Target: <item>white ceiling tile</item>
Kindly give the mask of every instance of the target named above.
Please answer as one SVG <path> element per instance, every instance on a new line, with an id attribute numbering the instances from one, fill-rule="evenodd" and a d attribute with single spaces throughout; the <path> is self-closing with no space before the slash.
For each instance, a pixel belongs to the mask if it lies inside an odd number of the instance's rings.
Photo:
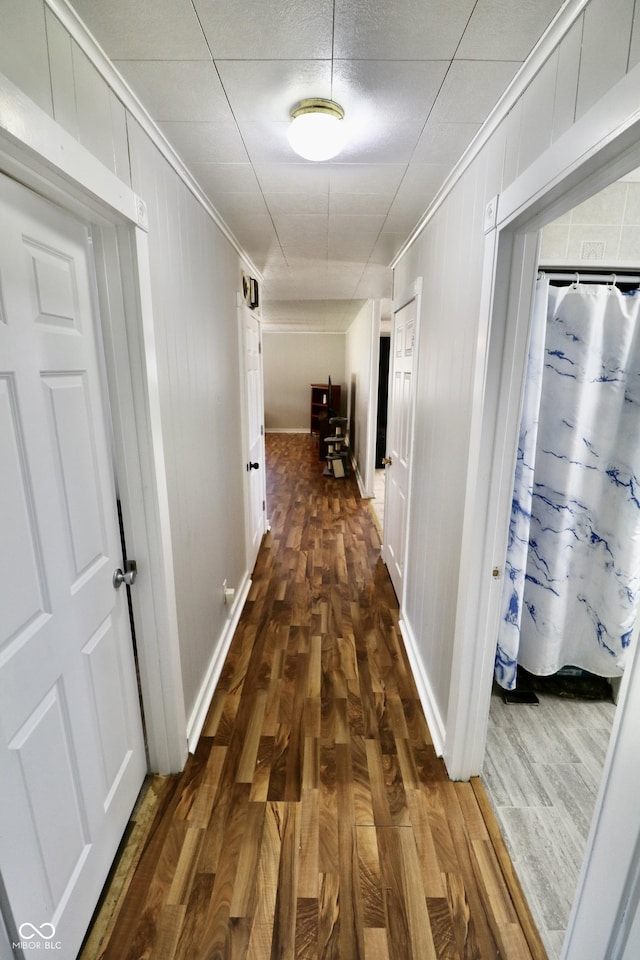
<path id="1" fill-rule="evenodd" d="M 445 75 L 449 61 L 405 60 L 401 61 L 351 60 L 337 60 L 334 64 L 332 97 L 344 108 L 346 118 L 355 117 L 361 123 L 420 121 L 426 120 Z"/>
<path id="2" fill-rule="evenodd" d="M 284 324 L 290 327 L 299 325 L 309 328 L 329 324 L 332 328 L 343 330 L 350 324 L 365 303 L 349 299 L 297 300 L 285 299 L 287 300 L 271 300 L 263 303 L 262 320 L 269 325 Z"/>
<path id="3" fill-rule="evenodd" d="M 529 0 L 478 0 L 455 57 L 479 60 L 524 60 L 562 5 L 563 0 L 537 0 L 533 3 Z"/>
<path id="4" fill-rule="evenodd" d="M 307 236 L 316 236 L 321 235 L 326 236 L 328 229 L 328 217 L 325 215 L 280 215 L 274 218 L 274 223 L 279 235 L 288 239 L 302 239 Z"/>
<path id="5" fill-rule="evenodd" d="M 192 61 L 129 60 L 115 62 L 116 66 L 155 121 L 221 121 L 234 119 L 213 62 L 204 60 Z"/>
<path id="6" fill-rule="evenodd" d="M 342 259 L 347 260 L 352 259 L 359 263 L 368 263 L 375 245 L 375 240 L 367 239 L 356 236 L 349 238 L 345 236 L 335 236 L 329 240 L 328 252 L 330 257 L 334 259 Z"/>
<path id="7" fill-rule="evenodd" d="M 374 156 L 376 163 L 408 163 L 419 139 L 423 126 L 422 121 L 411 121 L 395 123 L 376 121 L 365 125 L 352 124 L 347 135 L 345 146 L 336 159 L 343 163 L 369 163 Z M 345 116 L 344 124 L 349 122 Z"/>
<path id="8" fill-rule="evenodd" d="M 377 0 L 336 0 L 334 55 L 339 59 L 377 59 L 381 60 L 422 59 L 450 59 L 454 54 L 474 5 L 475 0 L 418 0 L 397 0 L 393 3 L 382 3 Z"/>
<path id="9" fill-rule="evenodd" d="M 264 196 L 268 209 L 274 218 L 289 215 L 293 216 L 302 215 L 328 215 L 328 197 L 324 194 L 297 194 L 269 193 Z"/>
<path id="10" fill-rule="evenodd" d="M 329 211 L 331 215 L 378 215 L 387 213 L 390 205 L 390 197 L 377 194 L 355 194 L 351 193 L 339 194 L 332 191 L 329 198 Z"/>
<path id="11" fill-rule="evenodd" d="M 112 60 L 170 60 L 210 60 L 211 56 L 197 18 L 190 0 L 121 0 L 73 0 L 73 6 Z"/>
<path id="12" fill-rule="evenodd" d="M 294 163 L 300 159 L 291 148 L 287 138 L 287 133 L 289 126 L 289 121 L 272 121 L 265 119 L 260 118 L 253 120 L 238 120 L 238 127 L 246 148 L 249 157 L 254 165 L 263 164 L 283 164 Z"/>
<path id="13" fill-rule="evenodd" d="M 453 167 L 480 128 L 480 123 L 445 123 L 428 121 L 423 131 L 412 159 L 412 162 L 438 164 L 446 164 L 449 168 Z"/>
<path id="14" fill-rule="evenodd" d="M 464 123 L 481 123 L 492 109 L 514 76 L 520 65 L 519 62 L 505 61 L 501 62 L 489 61 L 457 60 L 452 63 L 436 101 L 430 119 L 434 121 Z"/>
<path id="15" fill-rule="evenodd" d="M 389 214 L 393 217 L 415 217 L 415 221 L 423 214 L 447 175 L 448 169 L 447 165 L 411 164 L 390 208 Z"/>
<path id="16" fill-rule="evenodd" d="M 360 236 L 370 240 L 377 237 L 385 221 L 385 215 L 332 215 L 329 219 L 329 235 L 332 239 L 342 235 L 349 238 Z"/>
<path id="17" fill-rule="evenodd" d="M 375 163 L 365 164 L 361 163 L 347 164 L 332 163 L 324 165 L 324 169 L 329 172 L 331 193 L 343 194 L 352 192 L 358 194 L 377 194 L 383 196 L 393 197 L 407 169 L 407 164 L 379 164 Z"/>
<path id="18" fill-rule="evenodd" d="M 388 233 L 396 235 L 406 239 L 413 229 L 416 223 L 416 218 L 414 214 L 404 215 L 394 214 L 392 211 L 385 220 L 381 233 L 381 237 Z"/>
<path id="19" fill-rule="evenodd" d="M 337 260 L 367 262 L 375 245 L 384 221 L 384 217 L 337 217 L 330 219 L 329 225 L 328 244 L 329 259 Z"/>
<path id="20" fill-rule="evenodd" d="M 318 301 L 317 329 L 346 321 L 335 300 L 391 296 L 391 274 L 386 265 L 429 206 L 452 167 L 511 80 L 519 64 L 561 5 L 561 0 L 397 0 L 261 0 L 70 0 L 187 166 L 246 253 L 264 275 L 263 299 Z M 333 162 L 315 164 L 295 157 L 286 138 L 291 108 L 304 97 L 334 97 L 344 108 L 348 145 Z M 52 69 L 58 84 L 68 83 L 68 50 L 57 41 L 50 14 Z"/>
<path id="21" fill-rule="evenodd" d="M 393 279 L 392 270 L 385 266 L 377 264 L 369 264 L 364 272 L 352 296 L 365 299 L 375 299 L 388 298 L 392 297 Z"/>
<path id="22" fill-rule="evenodd" d="M 192 161 L 225 162 L 239 162 L 248 161 L 247 152 L 234 122 L 193 122 L 161 122 L 159 126 L 180 157 L 186 162 Z"/>
<path id="23" fill-rule="evenodd" d="M 234 114 L 238 120 L 268 120 L 289 122 L 292 108 L 303 98 L 314 97 L 331 98 L 331 59 L 306 61 L 302 60 L 268 60 L 252 61 L 216 61 L 222 83 Z"/>
<path id="24" fill-rule="evenodd" d="M 388 267 L 390 263 L 402 246 L 406 239 L 408 234 L 404 232 L 400 234 L 395 233 L 385 232 L 380 235 L 371 254 L 369 261 L 370 264 L 376 264 Z"/>
<path id="25" fill-rule="evenodd" d="M 218 0 L 195 0 L 195 7 L 215 59 L 235 59 L 258 60 L 268 57 L 275 59 L 295 58 L 314 59 L 330 57 L 332 48 L 333 14 L 333 0 L 315 0 L 311 3 L 298 0 L 274 0 L 258 3 L 253 0 L 236 0 L 232 3 L 223 3 Z"/>
<path id="26" fill-rule="evenodd" d="M 264 193 L 312 194 L 329 196 L 329 178 L 330 172 L 327 164 L 318 164 L 301 162 L 289 164 L 254 164 L 256 175 Z"/>
<path id="27" fill-rule="evenodd" d="M 226 193 L 218 195 L 214 204 L 217 210 L 225 220 L 230 223 L 246 218 L 257 216 L 269 216 L 263 197 L 259 194 L 235 193 Z"/>
<path id="28" fill-rule="evenodd" d="M 260 196 L 260 188 L 252 166 L 249 162 L 241 163 L 227 163 L 201 162 L 191 161 L 189 167 L 191 172 L 202 188 L 208 195 L 215 196 L 227 193 L 253 193 Z"/>

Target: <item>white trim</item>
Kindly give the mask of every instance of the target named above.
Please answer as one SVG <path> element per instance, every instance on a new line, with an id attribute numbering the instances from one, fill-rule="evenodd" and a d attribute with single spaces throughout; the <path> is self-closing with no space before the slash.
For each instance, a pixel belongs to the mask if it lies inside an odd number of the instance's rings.
<path id="1" fill-rule="evenodd" d="M 474 420 L 470 436 L 481 438 L 470 450 L 460 569 L 459 605 L 452 664 L 451 705 L 448 714 L 445 754 L 449 775 L 454 779 L 465 779 L 482 771 L 492 670 L 497 633 L 499 591 L 491 570 L 504 564 L 517 436 L 517 414 L 522 393 L 526 360 L 526 341 L 537 262 L 537 232 L 544 224 L 640 164 L 640 64 L 635 67 L 574 126 L 576 131 L 558 139 L 498 199 L 498 233 L 488 233 L 481 299 L 478 364 L 474 389 Z M 492 269 L 489 244 L 496 244 L 495 265 Z"/>
<path id="2" fill-rule="evenodd" d="M 499 197 L 497 254 L 493 271 L 485 266 L 480 333 L 490 336 L 488 348 L 480 347 L 479 367 L 486 357 L 486 376 L 477 376 L 481 400 L 481 457 L 475 450 L 475 463 L 470 459 L 466 490 L 473 490 L 473 510 L 470 500 L 466 503 L 459 592 L 467 591 L 471 603 L 458 605 L 461 621 L 454 643 L 452 675 L 460 685 L 449 712 L 445 754 L 450 776 L 463 779 L 482 770 L 493 660 L 497 634 L 497 589 L 490 589 L 492 565 L 501 567 L 505 557 L 517 436 L 517 420 L 526 367 L 526 343 L 537 263 L 538 232 L 546 223 L 640 164 L 639 66 L 635 67 L 575 125 L 575 131 L 557 141 Z M 640 768 L 637 762 L 637 730 L 640 717 L 640 659 L 636 629 L 635 655 L 625 675 L 590 837 L 562 955 L 563 960 L 581 960 L 585 957 L 622 957 L 626 936 L 634 927 L 640 847 L 640 817 L 637 799 L 640 788 Z M 487 304 L 492 302 L 489 329 L 486 323 Z M 625 925 L 619 938 L 616 927 Z"/>
<path id="3" fill-rule="evenodd" d="M 186 759 L 186 725 L 181 677 L 172 554 L 161 563 L 162 551 L 171 551 L 168 499 L 164 474 L 153 330 L 141 331 L 139 301 L 149 300 L 135 289 L 141 274 L 149 276 L 146 267 L 136 274 L 136 244 L 129 229 L 123 227 L 94 229 L 95 260 L 114 438 L 116 465 L 129 555 L 137 560 L 139 573 L 132 598 L 150 769 L 165 774 L 181 770 Z M 137 250 L 138 259 L 145 254 L 146 235 L 140 234 Z"/>
<path id="4" fill-rule="evenodd" d="M 396 314 L 412 301 L 416 300 L 416 312 L 411 385 L 410 439 L 409 472 L 407 483 L 407 510 L 405 518 L 405 541 L 403 562 L 402 587 L 402 596 L 398 598 L 400 610 L 404 613 L 407 588 L 406 575 L 410 534 L 414 454 L 415 440 L 415 415 L 417 400 L 416 384 L 418 380 L 419 345 L 421 322 L 421 298 L 423 282 L 422 277 L 418 277 L 401 291 L 400 295 L 394 298 L 392 306 L 391 348 L 389 370 L 389 380 L 391 384 L 393 373 L 393 348 L 396 326 Z M 383 525 L 383 534 L 381 548 L 381 557 L 386 564 L 387 548 L 388 522 Z M 388 502 L 390 483 L 385 483 L 384 515 L 387 519 L 391 513 Z M 392 392 L 390 388 L 389 398 L 388 423 L 392 418 L 391 407 Z"/>
<path id="5" fill-rule="evenodd" d="M 381 307 L 380 300 L 374 300 L 372 304 L 372 317 L 369 366 L 367 411 L 366 462 L 364 466 L 365 494 L 362 495 L 367 498 L 374 498 L 375 494 L 374 485 L 377 430 L 377 418 L 380 342 L 380 327 Z"/>
<path id="6" fill-rule="evenodd" d="M 155 146 L 189 190 L 207 212 L 244 262 L 251 275 L 262 281 L 262 274 L 257 268 L 185 165 L 128 84 L 108 57 L 75 10 L 67 0 L 43 0 L 47 5 L 128 111 L 149 137 Z"/>
<path id="7" fill-rule="evenodd" d="M 362 499 L 372 499 L 373 495 L 367 492 L 359 469 L 359 466 L 352 450 L 349 447 L 349 457 L 356 481 L 358 485 L 359 492 Z"/>
<path id="8" fill-rule="evenodd" d="M 258 326 L 259 352 L 259 384 L 258 395 L 260 406 L 258 421 L 264 426 L 264 387 L 262 341 L 262 326 L 259 313 L 255 313 L 246 305 L 242 294 L 237 292 L 237 327 L 242 446 L 242 458 L 239 465 L 243 478 L 243 493 L 245 524 L 245 561 L 249 570 L 253 570 L 262 539 L 266 530 L 266 468 L 264 432 L 261 437 L 260 452 L 262 467 L 258 475 L 261 486 L 260 496 L 263 503 L 261 537 L 254 551 L 252 523 L 252 508 L 251 485 L 255 480 L 247 468 L 247 462 L 250 458 L 250 412 L 248 408 L 249 400 L 247 393 L 247 348 L 244 324 L 245 313 L 254 317 Z"/>
<path id="9" fill-rule="evenodd" d="M 187 734 L 189 753 L 195 753 L 202 730 L 218 681 L 247 597 L 252 583 L 247 571 L 242 583 L 238 590 L 226 624 L 217 644 L 187 724 Z"/>
<path id="10" fill-rule="evenodd" d="M 582 960 L 586 957 L 603 957 L 609 960 L 622 960 L 628 935 L 632 927 L 638 905 L 640 866 L 640 822 L 638 798 L 640 794 L 640 766 L 637 753 L 637 734 L 640 715 L 640 655 L 638 651 L 640 625 L 636 622 L 629 659 L 623 676 L 619 700 L 582 868 L 562 953 L 563 960 Z"/>
<path id="11" fill-rule="evenodd" d="M 128 440 L 116 437 L 116 452 L 119 484 L 129 487 L 131 500 L 144 505 L 126 531 L 141 559 L 147 556 L 149 577 L 145 577 L 144 558 L 134 595 L 139 620 L 136 624 L 150 764 L 155 772 L 166 773 L 181 771 L 187 756 L 186 727 L 181 679 L 171 543 L 155 353 L 147 234 L 138 222 L 145 210 L 140 198 L 2 75 L 0 75 L 0 170 L 98 228 L 119 229 L 118 243 L 128 255 L 109 255 L 103 264 L 121 292 L 127 350 L 113 352 L 114 365 L 107 363 L 112 419 L 115 427 L 131 418 L 131 406 L 124 396 L 133 396 L 135 426 Z M 101 319 L 105 341 L 110 338 L 111 303 Z"/>
<path id="12" fill-rule="evenodd" d="M 0 72 L 0 140 L 3 156 L 3 171 L 49 199 L 60 204 L 85 219 L 89 210 L 103 222 L 139 222 L 138 198 L 134 192 L 7 78 Z"/>
<path id="13" fill-rule="evenodd" d="M 437 756 L 442 756 L 445 739 L 445 727 L 434 696 L 413 632 L 407 620 L 404 618 L 399 620 L 399 628 L 402 635 L 421 703 Z"/>
<path id="14" fill-rule="evenodd" d="M 423 216 L 391 262 L 389 267 L 395 268 L 426 227 L 455 185 L 482 150 L 548 59 L 591 0 L 567 0 L 555 16 L 502 95 L 461 157 L 447 177 Z"/>
<path id="15" fill-rule="evenodd" d="M 497 275 L 498 236 L 494 230 L 486 238 L 477 353 L 473 392 L 473 407 L 466 486 L 455 629 L 447 719 L 447 735 L 444 754 L 450 778 L 464 780 L 480 773 L 483 764 L 502 586 L 502 568 L 505 560 L 522 390 L 533 285 L 537 262 L 537 236 L 518 238 L 514 251 L 505 247 L 509 238 L 502 237 L 502 271 Z M 520 284 L 520 275 L 528 272 L 532 278 L 530 286 Z M 498 419 L 503 421 L 496 431 Z"/>

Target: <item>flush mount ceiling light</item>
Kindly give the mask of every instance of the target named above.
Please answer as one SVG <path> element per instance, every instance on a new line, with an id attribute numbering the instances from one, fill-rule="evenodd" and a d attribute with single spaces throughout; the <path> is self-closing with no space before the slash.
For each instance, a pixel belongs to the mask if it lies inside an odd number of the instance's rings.
<path id="1" fill-rule="evenodd" d="M 291 112 L 292 122 L 288 131 L 288 139 L 293 150 L 299 155 L 308 160 L 319 161 L 330 159 L 340 152 L 344 144 L 345 132 L 343 124 L 344 110 L 336 103 L 330 100 L 314 98 L 300 101 Z"/>

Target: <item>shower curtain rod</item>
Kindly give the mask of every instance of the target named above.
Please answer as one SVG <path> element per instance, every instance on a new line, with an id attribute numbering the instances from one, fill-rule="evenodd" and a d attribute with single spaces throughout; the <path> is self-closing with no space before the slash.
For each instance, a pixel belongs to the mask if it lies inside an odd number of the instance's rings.
<path id="1" fill-rule="evenodd" d="M 595 273 L 591 273 L 587 270 L 568 272 L 558 272 L 541 268 L 538 273 L 538 278 L 546 278 L 552 280 L 580 281 L 598 283 L 609 283 L 613 285 L 617 282 L 626 283 L 640 283 L 640 274 L 626 274 L 623 272 Z"/>

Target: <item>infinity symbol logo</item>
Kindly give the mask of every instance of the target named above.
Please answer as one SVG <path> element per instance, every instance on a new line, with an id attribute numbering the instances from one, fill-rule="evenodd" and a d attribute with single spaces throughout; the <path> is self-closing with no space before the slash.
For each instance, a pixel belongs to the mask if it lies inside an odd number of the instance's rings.
<path id="1" fill-rule="evenodd" d="M 55 935 L 55 928 L 53 924 L 46 922 L 39 928 L 28 922 L 26 922 L 20 925 L 19 932 L 21 939 L 26 940 L 30 940 L 36 935 L 45 940 L 51 940 Z M 30 933 L 26 932 L 28 930 L 32 931 Z"/>

